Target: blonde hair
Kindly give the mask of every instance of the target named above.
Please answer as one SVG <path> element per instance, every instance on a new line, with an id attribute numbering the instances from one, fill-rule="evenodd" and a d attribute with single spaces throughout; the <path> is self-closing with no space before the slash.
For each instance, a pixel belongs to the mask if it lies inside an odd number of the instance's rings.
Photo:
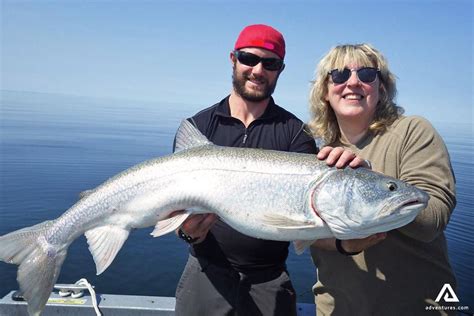
<path id="1" fill-rule="evenodd" d="M 401 107 L 397 106 L 395 102 L 396 92 L 396 80 L 394 74 L 389 71 L 387 62 L 384 56 L 377 50 L 369 44 L 347 44 L 334 47 L 324 56 L 317 66 L 316 75 L 316 80 L 312 82 L 310 94 L 310 108 L 311 118 L 308 124 L 313 136 L 322 138 L 324 144 L 330 144 L 340 139 L 340 132 L 338 123 L 334 112 L 326 98 L 328 91 L 329 72 L 334 69 L 342 70 L 350 63 L 355 63 L 361 66 L 379 68 L 379 101 L 376 107 L 374 117 L 369 127 L 369 131 L 376 133 L 385 131 L 404 111 Z"/>

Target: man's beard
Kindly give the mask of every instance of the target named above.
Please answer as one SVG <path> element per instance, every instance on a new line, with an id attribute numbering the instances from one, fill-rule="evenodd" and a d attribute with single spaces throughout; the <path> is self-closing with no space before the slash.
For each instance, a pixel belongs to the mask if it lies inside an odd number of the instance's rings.
<path id="1" fill-rule="evenodd" d="M 259 91 L 255 90 L 250 90 L 245 87 L 246 80 L 249 80 L 249 76 L 242 74 L 240 76 L 236 73 L 236 69 L 234 66 L 233 71 L 232 80 L 234 89 L 236 92 L 238 94 L 245 100 L 253 102 L 259 102 L 264 100 L 270 97 L 273 93 L 275 89 L 278 76 L 273 83 L 269 83 L 268 80 L 261 78 L 254 78 L 262 81 L 265 85 L 264 89 Z"/>

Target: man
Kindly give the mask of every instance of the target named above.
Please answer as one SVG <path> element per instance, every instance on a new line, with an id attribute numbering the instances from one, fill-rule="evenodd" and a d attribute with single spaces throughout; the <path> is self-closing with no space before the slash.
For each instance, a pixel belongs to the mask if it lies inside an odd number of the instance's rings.
<path id="1" fill-rule="evenodd" d="M 296 298 L 294 289 L 289 278 L 285 263 L 288 255 L 288 242 L 271 241 L 252 238 L 238 232 L 211 214 L 193 215 L 186 221 L 178 231 L 178 236 L 190 244 L 190 256 L 176 290 L 176 312 L 178 316 L 189 315 L 296 315 Z M 292 114 L 276 104 L 271 96 L 275 89 L 278 78 L 284 69 L 285 43 L 282 34 L 270 26 L 262 25 L 251 25 L 244 28 L 240 34 L 230 55 L 230 60 L 233 67 L 233 88 L 230 94 L 218 103 L 198 113 L 189 120 L 214 144 L 224 146 L 260 148 L 305 153 L 316 153 L 317 149 L 314 140 L 304 131 L 304 124 Z M 339 167 L 351 161 L 350 166 L 362 165 L 361 161 L 351 153 L 329 148 L 318 155 L 321 160 L 328 157 L 326 161 Z"/>

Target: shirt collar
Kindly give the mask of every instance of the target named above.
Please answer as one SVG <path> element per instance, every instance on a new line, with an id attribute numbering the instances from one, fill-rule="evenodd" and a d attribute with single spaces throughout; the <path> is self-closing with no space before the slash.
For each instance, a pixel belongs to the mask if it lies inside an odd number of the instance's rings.
<path id="1" fill-rule="evenodd" d="M 221 100 L 217 107 L 216 111 L 216 115 L 217 115 L 230 118 L 231 116 L 230 110 L 229 99 L 230 95 L 225 98 Z M 272 118 L 278 115 L 278 113 L 276 105 L 273 98 L 271 96 L 269 102 L 269 103 L 264 112 L 257 120 L 260 120 Z"/>
<path id="2" fill-rule="evenodd" d="M 345 137 L 341 135 L 339 141 L 338 140 L 339 145 L 341 145 L 345 147 L 354 147 L 360 150 L 362 149 L 371 142 L 374 137 L 373 133 L 369 130 L 368 130 L 364 136 L 355 144 L 350 143 Z"/>

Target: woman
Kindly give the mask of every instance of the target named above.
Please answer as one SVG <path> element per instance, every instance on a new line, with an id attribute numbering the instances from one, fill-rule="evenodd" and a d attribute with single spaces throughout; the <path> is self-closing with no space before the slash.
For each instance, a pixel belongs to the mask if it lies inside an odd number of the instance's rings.
<path id="1" fill-rule="evenodd" d="M 437 304 L 435 300 L 444 284 L 448 283 L 454 290 L 456 281 L 448 259 L 447 248 L 444 232 L 455 205 L 455 182 L 447 150 L 443 141 L 428 121 L 420 117 L 402 115 L 403 109 L 395 104 L 396 88 L 395 77 L 388 68 L 387 62 L 380 52 L 368 44 L 342 45 L 331 49 L 318 65 L 317 78 L 312 87 L 310 97 L 310 105 L 312 116 L 309 126 L 314 136 L 321 138 L 326 145 L 345 148 L 370 161 L 374 170 L 410 183 L 430 194 L 428 206 L 408 226 L 382 234 L 378 234 L 363 240 L 357 246 L 357 240 L 345 241 L 336 248 L 334 240 L 319 241 L 312 248 L 312 257 L 318 269 L 318 281 L 313 288 L 319 315 L 418 315 L 428 311 L 433 316 L 433 306 L 440 305 L 445 306 L 450 305 L 442 300 Z"/>

